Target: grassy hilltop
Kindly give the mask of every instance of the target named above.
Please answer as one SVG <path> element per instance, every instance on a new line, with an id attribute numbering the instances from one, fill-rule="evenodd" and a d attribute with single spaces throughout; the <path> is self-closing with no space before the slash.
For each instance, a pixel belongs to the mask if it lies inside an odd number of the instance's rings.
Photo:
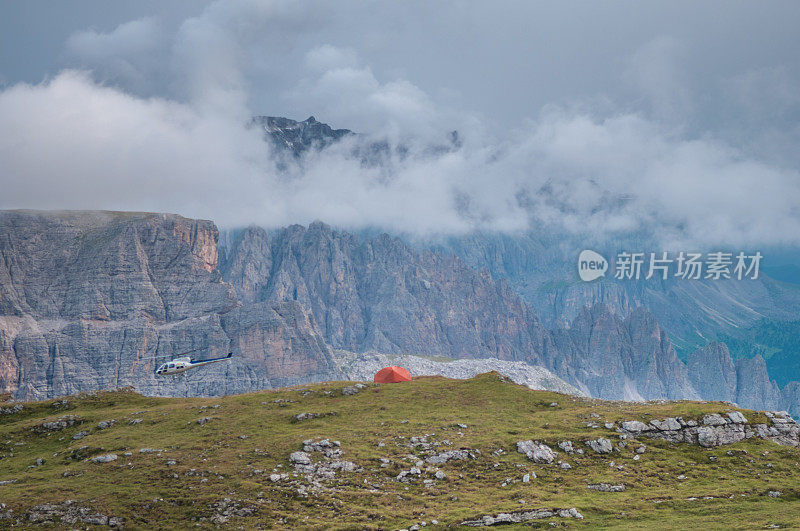
<path id="1" fill-rule="evenodd" d="M 615 428 L 623 421 L 681 416 L 686 419 L 735 410 L 723 403 L 672 402 L 639 404 L 585 399 L 523 388 L 492 372 L 465 381 L 426 376 L 407 383 L 353 387 L 351 382 L 332 382 L 219 398 L 147 398 L 125 390 L 25 404 L 15 413 L 7 403 L 0 425 L 0 527 L 52 523 L 55 527 L 81 528 L 122 524 L 127 529 L 207 527 L 398 529 L 426 523 L 432 529 L 500 513 L 575 508 L 583 518 L 555 516 L 527 521 L 524 526 L 584 528 L 611 527 L 650 529 L 800 527 L 800 450 L 755 438 L 709 450 L 696 445 L 638 438 L 619 450 L 603 455 L 588 448 L 583 442 L 602 437 L 617 445 L 621 439 Z M 516 442 L 533 439 L 547 444 L 559 454 L 552 464 L 537 464 L 516 450 Z M 336 439 L 342 446 L 307 452 L 312 462 L 329 463 L 321 472 L 311 472 L 300 454 L 290 463 L 290 454 L 303 450 L 303 440 Z M 427 457 L 464 447 L 471 456 L 438 464 L 423 462 Z M 592 491 L 587 484 L 625 485 L 623 492 Z M 557 446 L 566 439 L 586 453 L 568 455 Z M 750 423 L 767 422 L 763 414 L 740 409 Z M 303 413 L 320 415 L 313 418 L 295 418 Z"/>

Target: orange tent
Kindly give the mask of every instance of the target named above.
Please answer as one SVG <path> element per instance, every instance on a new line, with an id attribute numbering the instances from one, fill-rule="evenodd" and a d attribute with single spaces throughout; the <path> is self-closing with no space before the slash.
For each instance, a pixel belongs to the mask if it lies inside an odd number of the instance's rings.
<path id="1" fill-rule="evenodd" d="M 396 366 L 389 366 L 391 367 L 386 367 L 377 372 L 374 377 L 374 382 L 383 383 L 391 383 L 407 381 L 411 381 L 411 376 L 408 370 L 402 367 Z"/>

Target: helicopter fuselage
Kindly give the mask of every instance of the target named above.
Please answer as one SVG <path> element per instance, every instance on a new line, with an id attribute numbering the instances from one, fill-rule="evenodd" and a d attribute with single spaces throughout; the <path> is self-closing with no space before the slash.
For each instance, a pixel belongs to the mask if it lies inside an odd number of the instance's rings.
<path id="1" fill-rule="evenodd" d="M 159 366 L 156 371 L 156 375 L 161 376 L 174 375 L 182 373 L 194 368 L 229 359 L 232 357 L 232 353 L 230 353 L 224 357 L 195 361 L 188 357 L 177 358 Z"/>

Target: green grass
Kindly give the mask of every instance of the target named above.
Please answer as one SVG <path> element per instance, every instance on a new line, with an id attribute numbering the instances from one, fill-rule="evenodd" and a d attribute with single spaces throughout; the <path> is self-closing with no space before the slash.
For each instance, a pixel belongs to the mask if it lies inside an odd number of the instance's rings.
<path id="1" fill-rule="evenodd" d="M 466 381 L 424 376 L 408 383 L 372 385 L 353 396 L 340 394 L 345 382 L 333 382 L 219 398 L 149 398 L 123 391 L 68 397 L 68 406 L 56 408 L 57 400 L 25 404 L 21 413 L 0 416 L 0 480 L 17 480 L 0 488 L 0 499 L 22 520 L 33 505 L 73 499 L 108 515 L 125 517 L 127 529 L 214 527 L 210 505 L 226 497 L 257 510 L 252 517 L 233 517 L 223 526 L 248 528 L 395 529 L 436 518 L 440 527 L 487 514 L 523 509 L 577 507 L 584 520 L 554 518 L 533 523 L 549 529 L 549 522 L 572 528 L 621 527 L 635 529 L 728 528 L 800 527 L 800 450 L 754 439 L 708 451 L 697 446 L 642 439 L 649 449 L 635 462 L 634 444 L 615 454 L 558 455 L 573 468 L 533 464 L 515 450 L 517 440 L 536 439 L 555 446 L 567 438 L 583 447 L 582 441 L 603 436 L 618 442 L 618 433 L 602 427 L 604 422 L 681 416 L 689 418 L 732 409 L 721 403 L 676 402 L 640 404 L 583 399 L 516 386 L 493 372 Z M 320 492 L 305 499 L 295 491 L 304 479 L 272 483 L 268 473 L 291 470 L 287 457 L 308 437 L 340 440 L 345 459 L 355 462 L 363 472 L 341 472 Z M 439 467 L 449 476 L 431 487 L 397 482 L 394 476 L 413 465 L 405 456 L 426 454 L 404 446 L 410 437 L 428 434 L 432 441 L 451 441 L 440 450 L 468 447 L 482 452 L 477 460 L 450 462 Z M 32 427 L 67 414 L 78 415 L 83 422 L 46 436 L 33 432 Z M 588 482 L 625 483 L 625 493 L 605 493 L 586 489 Z M 109 451 L 119 455 L 119 460 L 102 465 L 84 458 Z M 301 412 L 330 414 L 297 423 L 292 417 Z M 763 414 L 742 410 L 751 423 L 766 421 Z M 114 418 L 118 424 L 98 431 L 97 422 Z M 164 449 L 163 455 L 138 453 L 144 447 Z M 518 480 L 531 470 L 539 477 L 526 484 Z M 75 441 L 72 435 L 84 429 L 91 434 Z M 779 499 L 765 495 L 770 489 L 784 492 Z M 391 459 L 389 468 L 380 468 L 380 458 Z M 29 468 L 39 457 L 46 461 L 41 467 Z M 195 422 L 202 417 L 213 417 L 205 426 Z M 586 426 L 589 420 L 602 426 L 597 430 Z M 131 418 L 144 419 L 138 425 L 128 425 Z M 506 477 L 516 481 L 502 488 Z M 87 445 L 75 459 L 74 451 Z"/>

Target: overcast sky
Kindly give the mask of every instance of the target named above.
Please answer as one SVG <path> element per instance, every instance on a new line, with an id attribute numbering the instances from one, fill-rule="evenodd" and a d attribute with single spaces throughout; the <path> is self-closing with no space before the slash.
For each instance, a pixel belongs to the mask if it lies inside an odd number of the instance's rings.
<path id="1" fill-rule="evenodd" d="M 370 226 L 419 232 L 461 232 L 475 227 L 513 232 L 541 222 L 606 231 L 655 228 L 668 239 L 755 244 L 798 243 L 800 223 L 800 2 L 560 2 L 324 2 L 238 1 L 43 2 L 0 1 L 0 208 L 101 208 L 172 211 L 212 219 L 229 226 L 254 223 L 272 226 L 318 219 L 351 228 Z M 462 149 L 439 157 L 420 154 L 386 169 L 364 169 L 341 148 L 318 155 L 289 177 L 272 171 L 264 143 L 241 125 L 254 113 L 303 119 L 311 115 L 330 124 L 413 146 L 442 142 L 454 128 L 465 138 Z"/>

